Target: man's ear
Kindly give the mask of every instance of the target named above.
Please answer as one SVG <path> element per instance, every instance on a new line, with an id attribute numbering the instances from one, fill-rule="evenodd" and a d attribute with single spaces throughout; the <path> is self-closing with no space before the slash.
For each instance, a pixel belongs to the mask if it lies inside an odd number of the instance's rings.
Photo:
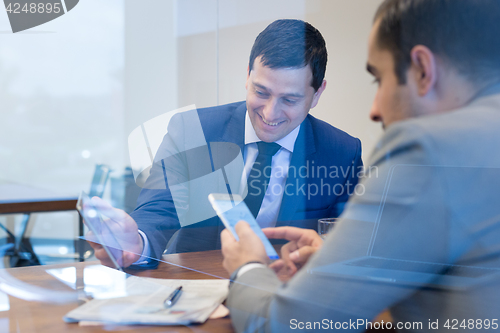
<path id="1" fill-rule="evenodd" d="M 327 81 L 325 80 L 324 79 L 321 85 L 315 93 L 313 97 L 313 100 L 311 105 L 311 109 L 315 107 L 317 104 L 321 95 L 325 89 L 327 84 Z"/>
<path id="2" fill-rule="evenodd" d="M 245 89 L 248 89 L 248 85 L 250 76 L 250 73 L 249 66 L 247 66 L 247 77 L 245 85 Z"/>
<path id="3" fill-rule="evenodd" d="M 409 75 L 413 75 L 413 78 L 417 88 L 419 96 L 423 97 L 429 93 L 435 87 L 438 77 L 437 73 L 436 58 L 434 54 L 430 49 L 425 46 L 421 45 L 416 45 L 411 51 L 411 69 Z"/>

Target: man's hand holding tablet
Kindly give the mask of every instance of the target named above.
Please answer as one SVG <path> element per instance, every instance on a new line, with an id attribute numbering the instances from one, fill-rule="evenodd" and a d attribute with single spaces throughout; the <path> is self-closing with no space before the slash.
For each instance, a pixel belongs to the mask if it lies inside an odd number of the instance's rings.
<path id="1" fill-rule="evenodd" d="M 120 267 L 128 267 L 139 259 L 143 250 L 143 243 L 142 238 L 139 234 L 136 222 L 128 214 L 121 210 L 114 208 L 105 201 L 97 197 L 90 198 L 83 193 L 79 202 L 79 210 L 83 217 L 86 224 L 90 230 L 86 235 L 86 239 L 94 250 L 96 258 L 100 260 L 102 264 L 109 267 L 116 268 L 116 264 Z M 101 214 L 108 218 L 106 219 L 101 218 Z"/>

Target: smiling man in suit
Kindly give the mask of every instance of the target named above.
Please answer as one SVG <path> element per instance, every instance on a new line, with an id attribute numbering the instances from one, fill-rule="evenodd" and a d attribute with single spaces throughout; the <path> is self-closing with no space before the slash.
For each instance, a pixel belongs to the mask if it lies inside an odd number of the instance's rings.
<path id="1" fill-rule="evenodd" d="M 298 20 L 279 20 L 270 24 L 256 39 L 251 51 L 246 84 L 246 101 L 191 111 L 174 116 L 169 125 L 168 131 L 158 152 L 149 178 L 139 197 L 137 209 L 129 216 L 108 207 L 107 211 L 127 233 L 126 241 L 127 245 L 122 265 L 139 264 L 148 258 L 160 258 L 167 245 L 169 253 L 220 249 L 220 233 L 224 226 L 208 204 L 207 193 L 222 191 L 207 184 L 202 188 L 193 188 L 189 182 L 203 163 L 203 157 L 210 167 L 206 173 L 215 172 L 213 163 L 217 164 L 213 142 L 233 143 L 240 153 L 241 167 L 237 180 L 238 186 L 231 185 L 231 191 L 246 196 L 245 201 L 261 227 L 291 225 L 303 228 L 316 228 L 318 217 L 338 217 L 349 197 L 354 193 L 362 166 L 360 141 L 340 130 L 310 115 L 309 111 L 316 106 L 326 87 L 325 75 L 327 59 L 326 43 L 318 30 L 308 23 Z M 204 154 L 194 150 L 189 153 L 189 142 L 195 134 L 197 127 L 208 148 Z M 109 265 L 109 260 L 100 246 L 93 243 L 97 258 Z M 148 186 L 148 183 L 168 184 L 160 187 Z M 202 219 L 200 211 L 210 211 Z M 178 184 L 180 192 L 175 189 Z"/>

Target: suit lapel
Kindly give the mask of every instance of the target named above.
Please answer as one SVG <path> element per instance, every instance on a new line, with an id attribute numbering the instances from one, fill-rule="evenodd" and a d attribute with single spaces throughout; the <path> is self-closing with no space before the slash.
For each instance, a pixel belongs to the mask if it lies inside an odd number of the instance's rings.
<path id="1" fill-rule="evenodd" d="M 290 163 L 289 171 L 285 187 L 285 190 L 289 188 L 293 189 L 284 193 L 276 226 L 281 226 L 283 221 L 291 221 L 296 211 L 301 209 L 305 209 L 305 205 L 304 196 L 299 194 L 303 191 L 307 191 L 307 177 L 300 177 L 300 168 L 306 165 L 307 157 L 315 153 L 316 151 L 312 126 L 308 116 L 302 123 L 301 127 L 294 146 L 294 149 Z M 291 194 L 287 196 L 287 192 Z"/>
<path id="2" fill-rule="evenodd" d="M 234 143 L 238 145 L 241 152 L 241 156 L 243 156 L 245 141 L 244 135 L 245 129 L 246 103 L 241 103 L 232 114 L 224 131 L 218 141 Z M 220 248 L 220 234 L 225 227 L 219 219 L 218 227 L 217 248 Z"/>
<path id="3" fill-rule="evenodd" d="M 246 103 L 242 103 L 234 112 L 231 116 L 227 125 L 221 137 L 221 141 L 226 142 L 231 142 L 237 144 L 242 152 L 244 148 L 245 118 L 246 112 Z"/>

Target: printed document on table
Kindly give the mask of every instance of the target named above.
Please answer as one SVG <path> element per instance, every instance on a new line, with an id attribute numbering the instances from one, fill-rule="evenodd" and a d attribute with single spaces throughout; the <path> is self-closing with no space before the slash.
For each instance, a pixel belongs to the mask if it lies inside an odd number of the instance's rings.
<path id="1" fill-rule="evenodd" d="M 130 276 L 126 281 L 127 296 L 107 299 L 94 299 L 75 309 L 66 314 L 64 318 L 66 322 L 91 321 L 98 321 L 121 324 L 160 325 L 183 325 L 205 322 L 210 315 L 226 298 L 228 291 L 229 280 L 216 279 L 204 280 L 186 280 L 145 278 Z M 170 308 L 163 307 L 165 299 L 179 286 L 183 286 L 181 298 Z"/>

